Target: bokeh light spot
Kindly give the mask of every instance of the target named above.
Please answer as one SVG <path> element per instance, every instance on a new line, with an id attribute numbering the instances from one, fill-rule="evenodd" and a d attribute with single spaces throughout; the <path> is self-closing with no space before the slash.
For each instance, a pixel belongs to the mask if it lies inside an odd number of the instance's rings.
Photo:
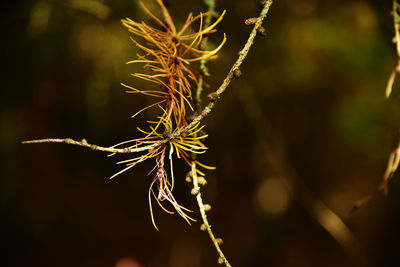
<path id="1" fill-rule="evenodd" d="M 277 178 L 269 178 L 263 180 L 260 184 L 256 192 L 255 198 L 257 206 L 263 214 L 268 215 L 278 215 L 284 212 L 288 207 L 290 203 L 290 189 L 288 184 L 283 179 Z"/>
<path id="2" fill-rule="evenodd" d="M 117 267 L 142 267 L 144 266 L 140 264 L 135 260 L 131 258 L 127 257 L 123 257 L 118 260 L 116 265 L 114 266 Z"/>

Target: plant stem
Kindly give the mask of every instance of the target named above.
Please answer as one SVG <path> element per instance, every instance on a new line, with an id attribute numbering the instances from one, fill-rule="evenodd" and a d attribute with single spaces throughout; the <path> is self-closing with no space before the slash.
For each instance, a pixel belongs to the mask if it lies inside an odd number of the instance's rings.
<path id="1" fill-rule="evenodd" d="M 206 209 L 201 196 L 200 188 L 197 175 L 196 167 L 196 163 L 192 161 L 192 167 L 191 174 L 193 185 L 194 192 L 196 193 L 196 198 L 200 211 L 203 222 L 202 228 L 203 226 L 207 231 L 219 255 L 219 259 L 218 262 L 222 264 L 223 263 L 228 267 L 232 267 L 228 261 L 225 256 L 220 247 L 221 239 L 216 238 L 211 228 L 211 226 L 208 221 L 206 213 Z"/>
<path id="2" fill-rule="evenodd" d="M 123 154 L 127 154 L 146 151 L 153 149 L 169 141 L 169 139 L 164 139 L 153 144 L 140 147 L 128 147 L 122 148 L 108 147 L 104 147 L 88 143 L 85 138 L 80 141 L 77 141 L 70 138 L 66 138 L 62 139 L 58 138 L 48 138 L 46 139 L 39 139 L 35 140 L 23 141 L 22 144 L 27 144 L 50 143 L 63 143 L 71 145 L 75 145 L 88 148 L 92 150 L 113 153 Z"/>
<path id="3" fill-rule="evenodd" d="M 263 21 L 268 13 L 273 1 L 272 0 L 268 0 L 265 4 L 260 15 L 257 20 L 249 37 L 243 49 L 239 52 L 239 56 L 235 63 L 234 63 L 220 87 L 213 93 L 214 97 L 210 102 L 203 110 L 203 111 L 192 120 L 190 124 L 185 127 L 181 130 L 176 132 L 169 137 L 172 139 L 174 139 L 186 132 L 193 127 L 198 123 L 211 112 L 215 104 L 220 97 L 221 94 L 226 90 L 233 78 L 234 71 L 239 69 L 253 44 L 255 38 L 257 34 L 259 28 L 260 28 Z"/>

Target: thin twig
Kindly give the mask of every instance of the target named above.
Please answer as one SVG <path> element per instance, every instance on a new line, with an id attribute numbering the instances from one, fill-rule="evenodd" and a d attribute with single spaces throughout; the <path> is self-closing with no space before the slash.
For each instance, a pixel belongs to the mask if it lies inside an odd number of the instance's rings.
<path id="1" fill-rule="evenodd" d="M 192 159 L 191 163 L 192 167 L 191 174 L 193 185 L 193 192 L 196 196 L 196 198 L 203 222 L 200 228 L 204 231 L 207 231 L 210 238 L 216 249 L 218 254 L 219 254 L 218 263 L 223 264 L 227 266 L 231 266 L 222 251 L 220 247 L 220 243 L 222 239 L 217 239 L 214 234 L 208 221 L 206 214 L 206 209 L 201 196 L 199 184 L 205 185 L 206 182 L 204 178 L 204 183 L 200 183 L 197 174 L 196 163 L 195 159 L 197 154 L 192 153 Z M 202 99 L 201 99 L 203 91 L 204 79 L 205 76 L 209 76 L 208 70 L 206 65 L 208 61 L 208 57 L 201 60 L 200 67 L 200 73 L 198 79 L 198 83 L 195 100 L 196 113 L 201 112 L 202 106 Z M 208 7 L 208 11 L 209 15 L 206 19 L 204 24 L 204 28 L 207 28 L 211 23 L 214 16 L 216 0 L 205 0 L 204 2 Z M 207 47 L 208 36 L 202 39 L 201 48 L 207 50 L 206 45 Z"/>
<path id="2" fill-rule="evenodd" d="M 272 4 L 273 0 L 268 0 L 265 4 L 263 9 L 255 24 L 251 33 L 243 49 L 239 53 L 239 57 L 233 65 L 228 74 L 219 88 L 215 92 L 211 94 L 213 97 L 208 105 L 204 108 L 202 112 L 193 119 L 190 124 L 185 127 L 179 131 L 176 132 L 169 138 L 174 139 L 186 132 L 198 123 L 211 112 L 215 104 L 220 97 L 221 94 L 226 90 L 233 78 L 234 71 L 241 68 L 240 67 L 247 55 L 253 43 L 258 31 Z"/>
<path id="3" fill-rule="evenodd" d="M 240 67 L 247 55 L 253 43 L 259 29 L 268 12 L 273 1 L 271 0 L 265 1 L 264 8 L 263 8 L 243 49 L 239 52 L 239 56 L 221 85 L 213 94 L 212 92 L 213 97 L 207 106 L 203 109 L 201 113 L 194 117 L 194 119 L 185 127 L 166 138 L 147 146 L 139 147 L 127 147 L 123 148 L 103 147 L 87 143 L 85 139 L 78 141 L 68 138 L 62 139 L 52 138 L 36 140 L 24 141 L 23 144 L 50 143 L 63 143 L 85 147 L 95 150 L 113 153 L 119 153 L 124 154 L 140 152 L 153 149 L 161 145 L 166 143 L 172 139 L 175 139 L 187 132 L 195 126 L 205 117 L 211 112 L 215 104 L 220 97 L 221 94 L 226 90 L 233 78 L 234 71 Z"/>
<path id="4" fill-rule="evenodd" d="M 192 162 L 191 179 L 192 177 L 193 187 L 193 191 L 196 196 L 196 198 L 198 205 L 200 209 L 201 216 L 203 221 L 203 225 L 201 227 L 202 230 L 207 230 L 208 233 L 219 255 L 219 257 L 218 261 L 220 264 L 224 263 L 227 267 L 231 267 L 230 263 L 228 261 L 225 256 L 220 247 L 221 242 L 222 244 L 222 239 L 218 238 L 216 238 L 211 228 L 211 226 L 208 221 L 206 213 L 206 205 L 204 205 L 201 195 L 199 183 L 197 175 L 196 164 L 195 162 Z"/>
<path id="5" fill-rule="evenodd" d="M 105 147 L 100 146 L 88 143 L 85 138 L 80 141 L 77 141 L 70 138 L 66 138 L 62 139 L 58 138 L 48 138 L 46 139 L 41 139 L 35 140 L 23 141 L 22 144 L 27 144 L 50 143 L 63 143 L 71 145 L 75 145 L 88 148 L 92 150 L 99 151 L 107 152 L 111 153 L 126 154 L 141 152 L 150 150 L 155 148 L 169 141 L 169 139 L 164 139 L 153 144 L 140 147 L 127 147 L 123 148 Z"/>
<path id="6" fill-rule="evenodd" d="M 397 147 L 390 153 L 388 162 L 386 170 L 381 184 L 378 189 L 382 191 L 386 196 L 388 192 L 388 184 L 393 175 L 396 171 L 398 168 L 400 161 L 400 139 Z"/>

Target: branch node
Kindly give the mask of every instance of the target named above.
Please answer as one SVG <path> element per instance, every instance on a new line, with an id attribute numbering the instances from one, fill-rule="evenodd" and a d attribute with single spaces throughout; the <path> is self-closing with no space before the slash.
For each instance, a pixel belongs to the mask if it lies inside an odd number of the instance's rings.
<path id="1" fill-rule="evenodd" d="M 194 187 L 191 191 L 191 194 L 194 195 L 198 195 L 199 193 L 199 189 L 195 188 Z"/>
<path id="2" fill-rule="evenodd" d="M 189 183 L 192 182 L 192 178 L 191 177 L 190 172 L 186 175 L 185 180 L 185 181 Z"/>
<path id="3" fill-rule="evenodd" d="M 240 70 L 241 69 L 235 69 L 233 73 L 233 77 L 236 79 L 239 79 L 241 77 L 242 73 Z"/>
<path id="4" fill-rule="evenodd" d="M 203 177 L 199 176 L 201 177 L 198 177 L 198 183 L 203 186 L 205 186 L 207 184 L 207 180 Z"/>
<path id="5" fill-rule="evenodd" d="M 210 211 L 212 207 L 210 207 L 212 206 L 208 204 L 204 204 L 204 207 L 203 207 L 205 211 Z"/>
<path id="6" fill-rule="evenodd" d="M 212 102 L 216 101 L 217 97 L 217 95 L 214 91 L 213 93 L 209 93 L 208 96 L 209 101 Z"/>
<path id="7" fill-rule="evenodd" d="M 260 26 L 257 31 L 260 36 L 266 36 L 267 34 L 265 27 L 261 26 Z"/>
<path id="8" fill-rule="evenodd" d="M 245 20 L 245 25 L 248 26 L 256 23 L 257 19 L 258 18 L 249 18 Z"/>

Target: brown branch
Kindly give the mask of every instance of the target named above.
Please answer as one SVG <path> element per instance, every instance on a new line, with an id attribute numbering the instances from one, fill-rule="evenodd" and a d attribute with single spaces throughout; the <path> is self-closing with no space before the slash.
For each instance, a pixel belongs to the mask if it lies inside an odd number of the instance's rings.
<path id="1" fill-rule="evenodd" d="M 62 143 L 84 147 L 91 149 L 91 150 L 107 152 L 111 153 L 126 154 L 147 151 L 153 149 L 169 141 L 169 139 L 164 139 L 153 144 L 139 147 L 134 146 L 122 148 L 108 147 L 104 147 L 88 143 L 86 139 L 82 139 L 81 141 L 77 141 L 70 138 L 58 139 L 60 138 L 46 138 L 48 139 L 43 139 L 23 141 L 22 144 L 27 144 L 50 143 Z"/>

